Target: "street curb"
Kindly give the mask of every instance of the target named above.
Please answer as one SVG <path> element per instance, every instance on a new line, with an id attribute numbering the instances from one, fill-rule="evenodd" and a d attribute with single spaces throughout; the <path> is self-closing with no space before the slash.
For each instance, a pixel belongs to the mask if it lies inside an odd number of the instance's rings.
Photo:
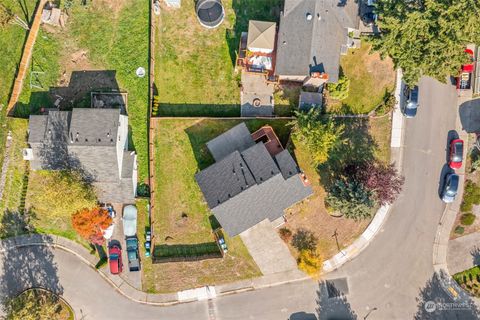
<path id="1" fill-rule="evenodd" d="M 204 300 L 199 297 L 195 297 L 179 301 L 178 294 L 182 292 L 163 294 L 150 294 L 136 289 L 120 278 L 116 277 L 114 282 L 110 277 L 100 270 L 95 268 L 95 264 L 96 258 L 92 255 L 84 248 L 74 241 L 59 236 L 44 234 L 29 234 L 0 240 L 0 253 L 24 247 L 37 246 L 42 246 L 53 247 L 71 253 L 95 271 L 114 289 L 123 296 L 132 301 L 143 304 L 157 306 L 167 306 Z M 207 299 L 260 289 L 312 279 L 307 276 L 294 277 L 287 280 L 279 281 L 270 281 L 268 277 L 263 276 L 258 278 L 251 279 L 218 286 L 209 286 L 219 293 Z M 229 286 L 233 288 L 226 290 L 221 289 Z M 171 299 L 172 295 L 176 295 L 176 299 Z M 281 273 L 273 276 L 279 276 L 284 275 Z M 85 251 L 83 254 L 77 251 Z M 199 289 L 194 287 L 192 290 Z"/>
<path id="2" fill-rule="evenodd" d="M 433 245 L 433 250 L 432 261 L 435 272 L 445 275 L 448 283 L 441 282 L 447 293 L 451 287 L 458 292 L 460 296 L 467 296 L 473 299 L 478 304 L 480 304 L 480 299 L 476 298 L 459 286 L 450 273 L 448 267 L 447 259 L 448 253 L 448 246 L 450 239 L 450 234 L 455 223 L 456 217 L 460 208 L 460 204 L 463 198 L 464 185 L 465 179 L 465 164 L 457 173 L 461 178 L 462 185 L 456 199 L 453 203 L 447 205 L 438 224 Z M 456 130 L 459 131 L 459 137 L 464 140 L 466 145 L 468 145 L 469 136 L 470 135 L 463 130 L 460 120 L 459 114 L 457 111 L 456 124 Z M 463 163 L 466 163 L 467 154 L 464 154 Z M 462 98 L 458 104 L 460 105 L 465 102 Z"/>
<path id="3" fill-rule="evenodd" d="M 388 217 L 392 205 L 384 205 L 378 209 L 373 219 L 363 233 L 350 245 L 346 248 L 342 250 L 330 259 L 323 262 L 323 271 L 326 273 L 331 272 L 337 269 L 360 254 L 363 250 L 367 248 L 370 243 L 375 237 L 384 225 Z M 397 68 L 395 96 L 396 102 L 392 115 L 391 140 L 391 163 L 395 163 L 398 172 L 402 172 L 403 154 L 404 122 L 404 118 L 400 110 L 400 101 L 402 74 L 401 70 Z"/>

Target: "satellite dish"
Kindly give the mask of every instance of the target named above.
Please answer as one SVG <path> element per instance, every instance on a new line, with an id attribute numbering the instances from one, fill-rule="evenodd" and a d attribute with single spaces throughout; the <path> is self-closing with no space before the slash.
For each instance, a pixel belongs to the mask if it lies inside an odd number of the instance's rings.
<path id="1" fill-rule="evenodd" d="M 136 71 L 136 75 L 141 78 L 145 77 L 146 73 L 145 69 L 143 67 L 139 67 Z"/>

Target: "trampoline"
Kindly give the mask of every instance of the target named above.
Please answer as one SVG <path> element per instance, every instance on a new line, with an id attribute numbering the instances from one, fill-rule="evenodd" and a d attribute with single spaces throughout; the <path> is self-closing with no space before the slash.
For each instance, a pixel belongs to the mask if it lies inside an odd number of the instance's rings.
<path id="1" fill-rule="evenodd" d="M 223 22 L 225 14 L 223 6 L 220 0 L 198 0 L 196 5 L 196 9 L 197 17 L 201 25 L 207 28 L 215 28 L 219 26 Z"/>

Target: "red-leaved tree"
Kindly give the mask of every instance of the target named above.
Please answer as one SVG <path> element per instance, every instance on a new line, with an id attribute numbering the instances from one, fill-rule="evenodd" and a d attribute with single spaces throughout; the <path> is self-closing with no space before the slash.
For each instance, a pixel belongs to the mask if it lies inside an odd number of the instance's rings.
<path id="1" fill-rule="evenodd" d="M 404 181 L 404 177 L 400 176 L 393 164 L 386 165 L 382 163 L 374 163 L 370 162 L 358 167 L 356 171 L 356 176 L 359 182 L 360 182 L 369 190 L 375 193 L 375 198 L 380 205 L 389 204 L 393 203 L 402 189 Z"/>
<path id="2" fill-rule="evenodd" d="M 112 222 L 112 218 L 108 215 L 108 211 L 97 207 L 90 209 L 83 209 L 78 211 L 72 215 L 72 223 L 73 227 L 81 237 L 87 240 L 93 244 L 103 245 L 104 241 L 103 235 L 103 231 L 110 226 Z"/>

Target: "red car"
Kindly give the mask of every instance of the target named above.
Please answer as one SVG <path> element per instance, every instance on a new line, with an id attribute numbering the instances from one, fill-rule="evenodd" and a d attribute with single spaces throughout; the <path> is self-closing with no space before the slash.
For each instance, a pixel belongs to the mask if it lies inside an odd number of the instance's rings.
<path id="1" fill-rule="evenodd" d="M 450 168 L 454 169 L 458 169 L 462 166 L 463 154 L 464 145 L 464 141 L 460 139 L 455 139 L 451 141 L 450 146 L 450 151 L 449 164 Z"/>
<path id="2" fill-rule="evenodd" d="M 108 255 L 109 253 L 109 262 L 110 272 L 113 274 L 118 274 L 122 272 L 123 267 L 121 250 L 119 246 L 115 244 L 114 244 L 109 247 Z"/>
<path id="3" fill-rule="evenodd" d="M 463 65 L 462 65 L 460 74 L 457 78 L 457 89 L 462 90 L 468 90 L 471 88 L 472 80 L 475 64 L 474 52 L 470 49 L 465 49 L 465 52 L 470 58 L 471 63 Z"/>

